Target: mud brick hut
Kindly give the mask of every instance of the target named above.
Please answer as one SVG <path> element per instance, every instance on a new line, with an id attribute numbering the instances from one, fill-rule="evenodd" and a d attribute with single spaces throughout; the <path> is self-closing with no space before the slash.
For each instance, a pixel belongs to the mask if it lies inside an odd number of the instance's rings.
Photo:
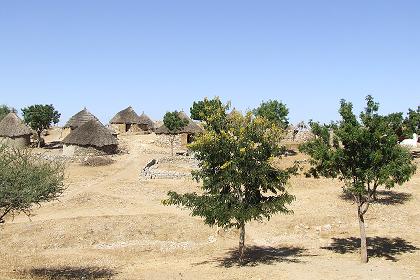
<path id="1" fill-rule="evenodd" d="M 22 148 L 26 147 L 30 145 L 30 140 L 32 133 L 33 135 L 33 130 L 23 123 L 23 122 L 13 111 L 3 118 L 0 122 L 0 143 L 4 143 L 4 144 L 18 148 Z"/>
<path id="2" fill-rule="evenodd" d="M 188 125 L 176 133 L 176 137 L 174 142 L 174 146 L 180 148 L 185 148 L 188 144 L 192 142 L 195 135 L 200 133 L 204 130 L 200 126 L 188 117 L 184 112 L 180 112 L 179 117 L 188 121 Z M 157 128 L 155 132 L 158 136 L 157 140 L 161 145 L 166 146 L 170 146 L 169 134 L 171 134 L 168 128 L 164 125 Z"/>
<path id="3" fill-rule="evenodd" d="M 71 132 L 68 136 L 63 139 L 63 155 L 68 156 L 84 156 L 93 155 L 97 156 L 113 154 L 117 153 L 118 149 L 118 141 L 117 139 L 108 128 L 103 125 L 98 121 L 94 120 L 91 120 L 86 123 Z"/>
<path id="4" fill-rule="evenodd" d="M 63 138 L 64 138 L 71 133 L 70 132 L 81 126 L 91 120 L 95 120 L 98 121 L 98 118 L 92 114 L 85 108 L 70 118 L 63 128 L 63 130 L 61 136 Z"/>

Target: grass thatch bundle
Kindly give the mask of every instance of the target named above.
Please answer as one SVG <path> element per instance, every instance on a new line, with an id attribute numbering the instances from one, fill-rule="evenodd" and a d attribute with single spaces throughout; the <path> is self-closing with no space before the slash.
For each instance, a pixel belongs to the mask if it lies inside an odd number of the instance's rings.
<path id="1" fill-rule="evenodd" d="M 8 114 L 0 121 L 0 136 L 3 137 L 7 137 L 14 138 L 16 137 L 25 136 L 33 134 L 33 130 L 23 123 L 23 121 L 13 112 L 12 112 Z"/>
<path id="2" fill-rule="evenodd" d="M 68 122 L 66 123 L 64 127 L 67 128 L 76 129 L 76 128 L 81 126 L 91 120 L 96 120 L 98 121 L 97 117 L 92 114 L 85 108 L 84 109 L 76 114 L 70 118 Z"/>
<path id="3" fill-rule="evenodd" d="M 111 119 L 110 123 L 113 124 L 140 124 L 141 122 L 140 118 L 131 106 L 119 112 Z"/>
<path id="4" fill-rule="evenodd" d="M 67 145 L 88 146 L 96 147 L 100 148 L 113 145 L 118 145 L 118 142 L 115 136 L 113 136 L 110 130 L 104 126 L 98 121 L 94 120 L 90 120 L 70 133 L 67 137 L 63 139 L 63 143 Z"/>

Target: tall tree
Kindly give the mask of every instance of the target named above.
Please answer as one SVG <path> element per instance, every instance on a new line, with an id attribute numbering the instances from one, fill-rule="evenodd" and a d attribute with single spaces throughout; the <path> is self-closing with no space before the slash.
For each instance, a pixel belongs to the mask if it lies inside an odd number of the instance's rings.
<path id="1" fill-rule="evenodd" d="M 6 216 L 21 213 L 30 214 L 33 206 L 45 202 L 58 198 L 64 190 L 64 165 L 56 161 L 48 161 L 44 160 L 39 156 L 31 154 L 29 150 L 21 150 L 1 145 L 0 148 L 0 223 L 4 223 Z"/>
<path id="2" fill-rule="evenodd" d="M 408 181 L 417 168 L 413 163 L 411 154 L 404 148 L 397 144 L 398 137 L 390 121 L 393 117 L 378 115 L 379 104 L 375 102 L 371 96 L 366 96 L 367 106 L 358 119 L 352 110 L 352 104 L 342 99 L 339 112 L 342 119 L 336 124 L 329 126 L 311 123 L 312 130 L 316 138 L 300 146 L 300 150 L 311 156 L 311 167 L 308 174 L 317 178 L 321 176 L 329 178 L 337 178 L 344 183 L 343 191 L 353 196 L 357 209 L 357 215 L 359 223 L 361 242 L 361 259 L 365 264 L 368 260 L 364 217 L 375 198 L 378 187 L 382 186 L 388 189 L 393 188 L 396 184 L 400 185 Z"/>
<path id="3" fill-rule="evenodd" d="M 405 135 L 407 137 L 411 138 L 413 133 L 420 134 L 420 106 L 418 106 L 417 110 L 415 110 L 409 109 L 407 116 L 404 121 Z"/>
<path id="4" fill-rule="evenodd" d="M 245 226 L 248 221 L 267 219 L 277 213 L 292 213 L 287 207 L 295 198 L 286 191 L 287 183 L 290 177 L 298 171 L 295 165 L 285 169 L 278 169 L 273 163 L 274 158 L 281 157 L 285 150 L 279 143 L 278 139 L 282 136 L 283 131 L 277 124 L 266 118 L 259 116 L 255 117 L 250 111 L 244 116 L 238 112 L 227 116 L 226 111 L 228 107 L 220 103 L 218 107 L 213 107 L 211 102 L 204 102 L 206 114 L 202 116 L 205 127 L 205 132 L 197 137 L 194 142 L 189 146 L 200 163 L 199 170 L 193 172 L 193 177 L 202 184 L 198 186 L 201 194 L 193 193 L 179 194 L 172 191 L 168 193 L 169 198 L 163 202 L 167 205 L 173 205 L 184 206 L 191 209 L 193 216 L 203 217 L 205 223 L 211 226 L 215 225 L 226 228 L 237 227 L 240 231 L 238 252 L 240 264 L 242 263 L 245 249 Z"/>
<path id="5" fill-rule="evenodd" d="M 172 157 L 173 155 L 175 137 L 182 129 L 183 128 L 188 125 L 188 120 L 180 117 L 180 113 L 178 111 L 174 111 L 172 112 L 168 112 L 164 115 L 164 119 L 163 120 L 164 124 L 168 130 L 170 135 L 171 151 Z"/>
<path id="6" fill-rule="evenodd" d="M 36 104 L 38 105 L 33 105 L 22 109 L 24 121 L 26 123 L 33 129 L 37 132 L 38 140 L 38 147 L 42 146 L 41 145 L 41 133 L 45 130 L 49 128 L 53 123 L 57 124 L 61 115 L 54 107 L 53 105 L 42 105 Z"/>
<path id="7" fill-rule="evenodd" d="M 260 116 L 265 118 L 271 121 L 276 123 L 278 126 L 284 129 L 289 125 L 288 116 L 289 111 L 285 104 L 276 100 L 268 100 L 270 101 L 262 102 L 259 107 L 254 110 L 254 114 L 257 116 Z"/>

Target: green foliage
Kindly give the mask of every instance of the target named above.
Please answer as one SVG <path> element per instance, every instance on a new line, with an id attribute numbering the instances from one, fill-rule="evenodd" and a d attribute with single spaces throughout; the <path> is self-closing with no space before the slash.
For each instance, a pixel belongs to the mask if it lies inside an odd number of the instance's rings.
<path id="1" fill-rule="evenodd" d="M 403 133 L 404 135 L 403 128 L 403 123 L 404 119 L 403 117 L 403 113 L 392 113 L 384 117 L 389 127 L 392 129 L 399 139 L 403 138 Z"/>
<path id="2" fill-rule="evenodd" d="M 396 184 L 400 185 L 409 180 L 416 170 L 412 157 L 408 150 L 398 145 L 398 136 L 395 128 L 399 126 L 402 114 L 394 114 L 383 116 L 378 114 L 379 104 L 375 102 L 371 96 L 367 96 L 367 106 L 358 119 L 353 112 L 351 103 L 342 100 L 339 112 L 342 120 L 335 124 L 328 126 L 317 123 L 311 123 L 312 132 L 315 134 L 316 138 L 300 146 L 300 150 L 311 157 L 310 163 L 311 167 L 308 174 L 317 177 L 337 178 L 344 183 L 343 190 L 348 194 L 352 195 L 357 206 L 361 238 L 361 256 L 362 262 L 368 262 L 365 227 L 364 222 L 364 216 L 368 210 L 370 203 L 376 199 L 377 187 L 382 186 L 388 189 L 393 188 Z"/>
<path id="3" fill-rule="evenodd" d="M 345 183 L 345 190 L 360 198 L 361 202 L 368 202 L 375 194 L 377 187 L 381 185 L 390 188 L 408 181 L 415 171 L 415 166 L 412 162 L 412 158 L 409 152 L 397 143 L 398 138 L 393 125 L 394 115 L 382 116 L 378 114 L 378 104 L 374 102 L 372 96 L 367 96 L 367 108 L 360 115 L 360 122 L 352 111 L 352 104 L 343 100 L 341 101 L 340 114 L 342 119 L 338 124 L 327 126 L 316 123 L 311 123 L 312 130 L 316 138 L 302 145 L 299 149 L 311 156 L 311 168 L 309 173 L 316 177 L 322 176 L 330 178 L 338 178 Z"/>
<path id="4" fill-rule="evenodd" d="M 200 162 L 198 171 L 192 173 L 197 182 L 201 181 L 200 194 L 196 193 L 179 194 L 172 191 L 168 193 L 169 197 L 163 204 L 184 206 L 192 210 L 192 215 L 203 217 L 206 224 L 228 228 L 233 227 L 241 228 L 247 221 L 267 219 L 277 213 L 292 213 L 287 207 L 295 198 L 286 191 L 287 183 L 290 177 L 297 172 L 296 165 L 283 170 L 276 168 L 273 164 L 273 159 L 282 155 L 285 150 L 278 142 L 282 135 L 282 130 L 278 125 L 263 117 L 255 117 L 250 112 L 243 116 L 239 113 L 227 118 L 225 109 L 228 105 L 212 106 L 210 102 L 204 102 L 204 112 L 211 107 L 215 110 L 202 115 L 202 119 L 206 122 L 205 132 L 197 137 L 189 147 Z"/>
<path id="5" fill-rule="evenodd" d="M 40 136 L 43 130 L 50 128 L 52 123 L 56 124 L 59 122 L 60 114 L 54 107 L 53 105 L 42 105 L 36 104 L 38 105 L 33 105 L 22 109 L 24 121 L 28 125 L 37 132 L 38 136 L 38 146 L 40 146 L 41 141 Z"/>
<path id="6" fill-rule="evenodd" d="M 273 122 L 277 123 L 278 126 L 284 129 L 289 125 L 288 118 L 287 118 L 289 111 L 285 104 L 282 103 L 276 100 L 270 100 L 266 102 L 262 102 L 259 107 L 254 110 L 254 114 L 257 116 L 261 116 Z"/>
<path id="7" fill-rule="evenodd" d="M 171 134 L 176 134 L 183 128 L 188 124 L 188 120 L 184 119 L 180 117 L 180 113 L 177 111 L 173 111 L 175 112 L 168 112 L 164 115 L 164 119 L 163 120 L 164 124 L 168 129 Z"/>
<path id="8" fill-rule="evenodd" d="M 2 145 L 0 148 L 0 223 L 4 223 L 4 218 L 8 215 L 13 215 L 22 212 L 29 215 L 33 206 L 38 204 L 56 199 L 64 190 L 63 180 L 64 178 L 64 167 L 62 163 L 54 161 L 47 161 L 42 159 L 38 156 L 31 154 L 29 150 L 21 150 L 8 147 Z"/>
<path id="9" fill-rule="evenodd" d="M 413 133 L 415 133 L 420 134 L 420 106 L 418 106 L 417 110 L 415 110 L 409 109 L 408 115 L 404 121 L 404 125 L 405 131 L 404 129 L 404 134 L 407 138 L 411 138 Z"/>
<path id="10" fill-rule="evenodd" d="M 201 101 L 193 102 L 193 104 L 191 108 L 190 107 L 191 118 L 195 120 L 204 121 L 209 119 L 214 112 L 218 111 L 224 107 L 223 102 L 222 104 L 221 100 L 217 97 L 212 99 L 205 98 L 205 99 Z"/>
<path id="11" fill-rule="evenodd" d="M 214 97 L 216 98 L 210 100 L 206 98 L 202 101 L 198 101 L 193 103 L 193 105 L 190 110 L 192 118 L 198 120 L 202 121 L 205 128 L 211 129 L 215 131 L 220 131 L 224 128 L 227 116 L 226 111 L 230 109 L 230 104 L 223 104 L 218 97 Z"/>

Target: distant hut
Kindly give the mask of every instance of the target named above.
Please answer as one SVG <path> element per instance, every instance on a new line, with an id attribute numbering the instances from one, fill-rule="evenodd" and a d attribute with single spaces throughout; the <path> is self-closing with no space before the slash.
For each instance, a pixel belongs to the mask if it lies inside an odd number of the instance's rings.
<path id="1" fill-rule="evenodd" d="M 131 106 L 119 112 L 111 119 L 110 123 L 113 128 L 117 131 L 121 133 L 134 132 L 138 132 L 142 131 L 140 127 L 140 118 Z"/>
<path id="2" fill-rule="evenodd" d="M 12 146 L 17 148 L 21 148 L 26 147 L 30 145 L 30 138 L 33 133 L 32 129 L 25 125 L 21 119 L 13 111 L 3 118 L 0 122 L 0 142 L 4 143 L 7 145 Z"/>
<path id="3" fill-rule="evenodd" d="M 186 119 L 188 122 L 187 126 L 186 126 L 177 133 L 179 140 L 178 138 L 177 144 L 183 147 L 192 142 L 195 135 L 202 132 L 203 128 L 201 127 L 187 116 L 184 112 L 180 112 L 179 117 L 183 119 Z M 169 129 L 163 124 L 163 125 L 156 129 L 155 133 L 158 135 L 162 136 L 169 135 L 170 133 Z M 168 142 L 165 140 L 162 139 L 160 140 L 164 140 L 160 142 Z"/>
<path id="4" fill-rule="evenodd" d="M 97 155 L 116 154 L 118 147 L 118 140 L 112 133 L 109 129 L 96 120 L 91 120 L 76 129 L 71 132 L 67 137 L 63 139 L 63 154 L 68 156 L 79 155 Z"/>
<path id="5" fill-rule="evenodd" d="M 65 124 L 61 137 L 65 137 L 70 134 L 71 131 L 74 130 L 84 124 L 91 120 L 95 120 L 99 121 L 96 116 L 95 116 L 89 112 L 85 107 L 84 109 L 79 112 L 70 118 L 66 124 Z"/>
<path id="6" fill-rule="evenodd" d="M 151 132 L 155 131 L 155 126 L 153 121 L 143 112 L 139 117 L 139 126 L 141 130 L 147 133 L 151 133 Z"/>

